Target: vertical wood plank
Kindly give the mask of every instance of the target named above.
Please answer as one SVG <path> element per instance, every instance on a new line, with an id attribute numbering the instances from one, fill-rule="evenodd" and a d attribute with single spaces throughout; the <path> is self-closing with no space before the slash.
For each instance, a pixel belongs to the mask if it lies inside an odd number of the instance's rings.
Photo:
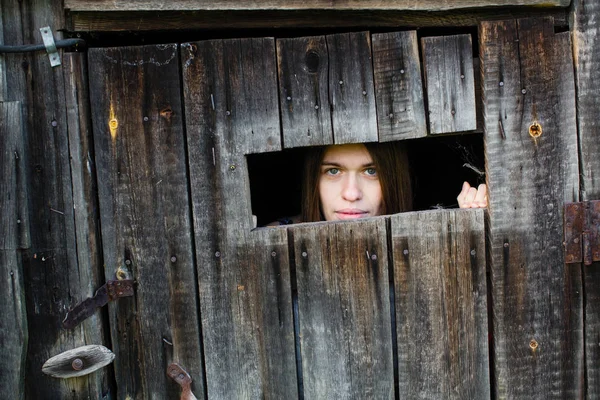
<path id="1" fill-rule="evenodd" d="M 430 134 L 448 133 L 472 130 L 476 129 L 476 121 L 472 48 L 471 35 L 459 35 L 422 38 L 423 59 L 427 91 L 429 126 Z"/>
<path id="2" fill-rule="evenodd" d="M 376 111 L 373 78 L 373 73 L 370 36 L 368 32 L 360 32 L 356 33 L 346 33 L 325 36 L 329 55 L 329 94 L 332 117 L 332 124 L 335 144 L 370 142 L 378 140 Z"/>
<path id="3" fill-rule="evenodd" d="M 334 143 L 331 124 L 331 111 L 329 106 L 328 87 L 329 64 L 326 40 L 324 36 L 317 37 L 277 39 L 277 59 L 279 79 L 279 93 L 283 139 L 285 148 L 316 145 L 326 145 Z"/>
<path id="4" fill-rule="evenodd" d="M 196 282 L 186 166 L 185 140 L 183 130 L 178 45 L 170 44 L 152 46 L 91 49 L 89 53 L 93 126 L 97 162 L 105 273 L 107 279 L 136 279 L 135 297 L 121 299 L 109 305 L 112 341 L 119 398 L 177 398 L 181 389 L 165 375 L 167 366 L 175 360 L 188 371 L 193 380 L 193 392 L 202 399 L 204 392 Z"/>
<path id="5" fill-rule="evenodd" d="M 598 36 L 599 24 L 597 16 L 600 11 L 600 2 L 596 0 L 590 1 L 573 0 L 571 8 L 571 28 L 574 53 L 576 86 L 577 90 L 577 122 L 579 141 L 580 173 L 580 186 L 581 200 L 589 200 L 600 199 L 600 140 L 600 123 L 598 119 L 598 111 L 600 107 L 600 99 L 598 95 L 600 88 L 600 67 L 597 62 L 600 52 L 600 41 Z M 595 263 L 589 266 L 583 266 L 584 277 L 585 309 L 585 341 L 587 398 L 591 399 L 600 397 L 600 366 L 597 362 L 600 358 L 600 346 L 598 346 L 598 337 L 600 337 L 600 263 Z"/>
<path id="6" fill-rule="evenodd" d="M 242 39 L 206 41 L 182 45 L 183 84 L 185 104 L 193 214 L 206 369 L 207 395 L 212 399 L 295 398 L 297 394 L 293 324 L 286 234 L 284 229 L 265 229 L 253 232 L 247 165 L 244 154 L 251 149 L 246 143 L 247 135 L 231 123 L 227 110 L 245 107 L 233 93 L 242 89 L 236 85 L 271 85 L 258 80 L 275 80 L 275 76 L 261 74 L 256 64 L 247 62 L 235 67 L 255 75 L 255 81 L 238 81 L 236 70 L 231 67 L 240 46 L 261 45 L 271 47 L 273 40 Z M 262 143 L 261 152 L 273 148 L 268 145 L 269 130 L 255 130 L 255 143 Z M 265 108 L 265 121 L 278 120 L 279 111 L 275 108 Z"/>
<path id="7" fill-rule="evenodd" d="M 448 210 L 400 214 L 391 217 L 391 233 L 393 250 L 398 354 L 398 365 L 400 397 L 410 399 L 434 398 L 453 399 L 489 399 L 490 395 L 485 247 L 484 210 Z"/>
<path id="8" fill-rule="evenodd" d="M 304 396 L 310 399 L 393 399 L 394 395 L 388 265 L 385 218 L 377 220 L 330 224 L 314 224 L 289 228 L 293 241 L 297 281 L 299 332 L 303 370 Z"/>
<path id="9" fill-rule="evenodd" d="M 583 394 L 583 330 L 581 269 L 564 264 L 562 215 L 560 211 L 564 202 L 577 201 L 579 192 L 574 80 L 569 33 L 555 34 L 552 19 L 525 19 L 516 21 L 483 22 L 479 30 L 483 87 L 485 144 L 489 196 L 494 355 L 494 385 L 497 398 L 581 398 Z M 542 127 L 542 136 L 532 138 L 528 129 L 535 121 Z"/>
<path id="10" fill-rule="evenodd" d="M 24 390 L 26 366 L 25 362 L 28 343 L 28 332 L 24 286 L 21 257 L 18 250 L 24 248 L 21 238 L 26 227 L 27 204 L 19 204 L 22 199 L 19 194 L 25 190 L 25 158 L 22 114 L 20 102 L 0 102 L 0 173 L 0 242 L 0 291 L 5 299 L 0 304 L 0 341 L 4 349 L 0 364 L 0 386 L 5 392 L 18 399 L 24 398 Z"/>
<path id="11" fill-rule="evenodd" d="M 405 31 L 403 32 L 392 32 L 372 35 L 373 45 L 373 64 L 379 135 L 379 142 L 425 137 L 427 133 L 418 44 L 416 31 Z"/>

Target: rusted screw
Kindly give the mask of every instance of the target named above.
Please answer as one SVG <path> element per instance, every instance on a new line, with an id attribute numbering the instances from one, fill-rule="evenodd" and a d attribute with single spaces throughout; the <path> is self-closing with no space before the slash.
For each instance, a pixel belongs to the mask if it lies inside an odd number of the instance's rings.
<path id="1" fill-rule="evenodd" d="M 371 256 L 371 260 L 375 261 L 377 260 L 377 256 L 376 254 L 372 254 Z"/>
<path id="2" fill-rule="evenodd" d="M 500 87 L 503 87 L 504 86 L 504 82 L 500 81 L 499 84 Z"/>
<path id="3" fill-rule="evenodd" d="M 221 254 L 220 251 L 216 251 L 215 253 L 215 257 L 218 258 L 222 255 Z"/>
<path id="4" fill-rule="evenodd" d="M 302 257 L 305 258 L 308 256 L 307 252 L 305 251 L 302 252 Z"/>
<path id="5" fill-rule="evenodd" d="M 475 256 L 476 254 L 476 250 L 474 249 L 473 248 L 470 252 L 471 256 Z"/>
<path id="6" fill-rule="evenodd" d="M 171 256 L 170 261 L 173 263 L 175 263 L 177 260 L 176 256 Z"/>
<path id="7" fill-rule="evenodd" d="M 79 371 L 83 369 L 83 362 L 81 359 L 77 358 L 73 360 L 71 365 L 74 370 Z"/>
<path id="8" fill-rule="evenodd" d="M 271 254 L 272 257 L 276 257 L 276 255 L 277 255 L 275 251 L 272 251 Z"/>
<path id="9" fill-rule="evenodd" d="M 529 128 L 529 133 L 531 137 L 536 138 L 542 135 L 542 127 L 536 122 L 532 123 Z"/>
<path id="10" fill-rule="evenodd" d="M 532 339 L 529 344 L 529 345 L 533 352 L 534 351 L 538 348 L 538 342 L 534 339 Z"/>
<path id="11" fill-rule="evenodd" d="M 109 121 L 109 125 L 111 129 L 116 129 L 118 127 L 118 123 L 117 119 L 112 119 Z"/>

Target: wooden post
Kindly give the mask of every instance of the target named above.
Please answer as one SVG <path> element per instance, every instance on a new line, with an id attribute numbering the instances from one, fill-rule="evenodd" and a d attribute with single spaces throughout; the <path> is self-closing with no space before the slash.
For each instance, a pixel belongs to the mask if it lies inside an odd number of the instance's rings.
<path id="1" fill-rule="evenodd" d="M 596 61 L 600 56 L 600 38 L 597 33 L 600 28 L 600 22 L 597 17 L 600 12 L 600 1 L 589 1 L 573 0 L 571 10 L 571 31 L 573 43 L 577 91 L 577 122 L 579 141 L 581 200 L 595 200 L 600 199 L 600 121 L 598 114 L 600 107 L 600 99 L 598 95 L 600 88 L 600 67 Z M 600 335 L 600 263 L 595 263 L 589 266 L 582 266 L 584 275 L 585 311 L 585 339 L 587 398 L 591 399 L 600 397 L 600 347 L 597 340 Z"/>
<path id="2" fill-rule="evenodd" d="M 479 28 L 482 76 L 485 147 L 489 196 L 491 273 L 494 353 L 494 385 L 496 398 L 582 398 L 584 393 L 583 380 L 583 314 L 581 268 L 564 264 L 562 208 L 564 203 L 578 200 L 579 189 L 576 122 L 575 117 L 575 89 L 571 46 L 568 32 L 555 34 L 552 19 L 526 19 L 482 23 Z"/>

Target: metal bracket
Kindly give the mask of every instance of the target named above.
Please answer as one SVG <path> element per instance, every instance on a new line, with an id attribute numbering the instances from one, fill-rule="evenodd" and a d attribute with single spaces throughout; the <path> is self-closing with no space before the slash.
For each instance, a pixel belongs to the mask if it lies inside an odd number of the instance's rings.
<path id="1" fill-rule="evenodd" d="M 51 67 L 61 66 L 61 62 L 60 58 L 54 39 L 52 32 L 49 26 L 47 27 L 40 28 L 41 33 L 43 41 L 49 56 L 50 62 Z"/>
<path id="2" fill-rule="evenodd" d="M 573 203 L 567 203 L 564 207 L 564 233 L 565 263 L 583 263 L 588 266 L 595 262 L 600 261 L 600 200 L 594 200 L 585 202 Z"/>
<path id="3" fill-rule="evenodd" d="M 197 400 L 197 399 L 192 392 L 191 389 L 192 380 L 189 374 L 177 363 L 171 363 L 167 369 L 167 375 L 180 385 L 182 390 L 180 400 Z"/>

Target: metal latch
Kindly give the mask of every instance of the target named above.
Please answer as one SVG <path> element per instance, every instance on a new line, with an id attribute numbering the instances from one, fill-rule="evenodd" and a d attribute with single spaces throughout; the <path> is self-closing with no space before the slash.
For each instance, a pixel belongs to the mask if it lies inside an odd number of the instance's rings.
<path id="1" fill-rule="evenodd" d="M 63 321 L 62 324 L 65 329 L 72 329 L 95 312 L 97 308 L 105 305 L 110 301 L 122 297 L 134 296 L 133 280 L 111 280 L 98 289 L 93 297 L 87 299 L 76 305 L 73 309 L 68 312 Z"/>
<path id="2" fill-rule="evenodd" d="M 564 233 L 565 263 L 579 263 L 583 262 L 586 266 L 600 260 L 600 200 L 582 202 L 565 204 L 564 209 Z"/>

